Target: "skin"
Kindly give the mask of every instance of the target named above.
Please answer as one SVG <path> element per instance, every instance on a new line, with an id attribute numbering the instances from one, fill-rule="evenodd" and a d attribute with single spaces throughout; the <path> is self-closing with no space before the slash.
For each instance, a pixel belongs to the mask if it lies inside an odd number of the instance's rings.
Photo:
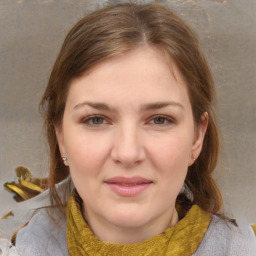
<path id="1" fill-rule="evenodd" d="M 160 49 L 144 46 L 120 56 L 103 61 L 88 72 L 71 82 L 61 127 L 55 127 L 61 155 L 67 157 L 66 165 L 70 168 L 71 177 L 76 188 L 83 201 L 83 215 L 94 233 L 103 241 L 118 243 L 133 243 L 140 242 L 164 231 L 178 222 L 178 217 L 175 207 L 176 198 L 183 185 L 189 165 L 193 164 L 194 160 L 200 153 L 207 124 L 207 113 L 204 113 L 204 118 L 201 125 L 194 125 L 192 110 L 185 82 L 176 65 Z M 139 176 L 152 181 L 147 189 L 135 196 L 121 196 L 111 190 L 105 181 L 115 176 L 128 177 Z"/>

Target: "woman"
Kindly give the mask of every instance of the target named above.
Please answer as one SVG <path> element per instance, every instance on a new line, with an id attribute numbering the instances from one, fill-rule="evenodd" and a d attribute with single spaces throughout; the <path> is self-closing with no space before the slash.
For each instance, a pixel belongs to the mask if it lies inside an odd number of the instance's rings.
<path id="1" fill-rule="evenodd" d="M 221 214 L 222 201 L 220 193 L 212 177 L 212 173 L 217 163 L 219 142 L 214 113 L 215 88 L 209 68 L 195 35 L 184 22 L 168 10 L 157 4 L 146 5 L 118 4 L 97 11 L 80 20 L 69 33 L 66 38 L 53 68 L 47 88 L 42 99 L 41 105 L 44 115 L 51 155 L 51 160 L 49 184 L 53 204 L 66 211 L 66 216 L 58 216 L 52 209 L 49 213 L 44 209 L 38 211 L 25 227 L 18 231 L 16 238 L 16 250 L 22 255 L 256 255 L 255 239 L 250 229 L 240 225 Z M 75 188 L 71 193 L 66 207 L 59 193 L 67 191 L 64 187 L 69 174 Z M 60 186 L 55 185 L 62 181 Z"/>

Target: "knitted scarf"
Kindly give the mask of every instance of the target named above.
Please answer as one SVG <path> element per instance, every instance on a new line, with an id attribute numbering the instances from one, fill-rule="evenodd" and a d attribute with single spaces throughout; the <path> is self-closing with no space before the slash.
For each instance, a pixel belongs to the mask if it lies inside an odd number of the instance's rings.
<path id="1" fill-rule="evenodd" d="M 174 226 L 169 228 L 164 232 L 142 242 L 133 244 L 119 244 L 101 241 L 91 230 L 82 215 L 79 202 L 76 199 L 75 193 L 73 192 L 70 197 L 67 208 L 67 243 L 69 254 L 72 256 L 86 256 L 84 255 L 95 256 L 109 255 L 116 256 L 135 256 L 142 255 L 146 256 L 153 255 L 165 255 L 188 256 L 194 253 L 202 240 L 211 220 L 211 216 L 196 205 L 192 206 L 187 215 Z"/>

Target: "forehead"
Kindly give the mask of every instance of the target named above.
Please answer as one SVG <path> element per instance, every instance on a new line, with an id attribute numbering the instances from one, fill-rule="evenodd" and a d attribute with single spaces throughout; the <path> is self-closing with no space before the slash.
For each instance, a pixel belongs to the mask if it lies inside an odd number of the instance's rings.
<path id="1" fill-rule="evenodd" d="M 136 104 L 145 103 L 152 101 L 163 101 L 174 100 L 183 102 L 189 101 L 187 91 L 186 84 L 174 61 L 165 54 L 165 52 L 157 48 L 149 47 L 142 47 L 135 50 L 131 51 L 119 56 L 108 59 L 98 64 L 81 76 L 73 80 L 70 85 L 70 89 L 68 95 L 67 104 L 75 104 L 79 101 L 87 100 L 92 101 L 109 101 L 113 104 L 120 103 L 123 105 L 128 102 Z"/>

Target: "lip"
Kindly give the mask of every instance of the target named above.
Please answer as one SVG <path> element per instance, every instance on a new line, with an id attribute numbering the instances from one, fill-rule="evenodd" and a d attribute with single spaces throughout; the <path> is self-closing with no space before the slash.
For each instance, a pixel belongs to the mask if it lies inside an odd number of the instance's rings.
<path id="1" fill-rule="evenodd" d="M 137 176 L 135 177 L 115 177 L 105 180 L 104 183 L 108 185 L 111 190 L 120 196 L 128 197 L 132 197 L 136 196 L 140 194 L 144 191 L 151 185 L 153 184 L 152 180 L 147 179 L 142 177 Z"/>

